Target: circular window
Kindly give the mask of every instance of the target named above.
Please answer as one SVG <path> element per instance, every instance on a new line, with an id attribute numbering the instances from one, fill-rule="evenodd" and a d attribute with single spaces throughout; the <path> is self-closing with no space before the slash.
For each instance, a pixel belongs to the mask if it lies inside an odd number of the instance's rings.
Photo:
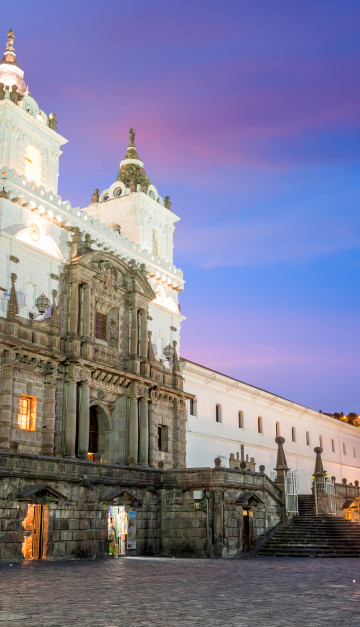
<path id="1" fill-rule="evenodd" d="M 121 187 L 118 187 L 114 189 L 113 194 L 114 197 L 120 197 L 122 193 L 122 191 L 123 191 Z"/>

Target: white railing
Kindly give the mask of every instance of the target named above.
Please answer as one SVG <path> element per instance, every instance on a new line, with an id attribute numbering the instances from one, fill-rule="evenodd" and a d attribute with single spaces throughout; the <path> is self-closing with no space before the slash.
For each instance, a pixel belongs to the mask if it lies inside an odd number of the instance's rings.
<path id="1" fill-rule="evenodd" d="M 326 477 L 316 477 L 314 483 L 315 509 L 316 516 L 319 514 L 319 502 L 320 494 L 323 490 L 328 497 L 328 503 L 327 507 L 328 511 L 327 513 L 331 515 L 336 515 L 335 483 L 332 480 Z"/>
<path id="2" fill-rule="evenodd" d="M 298 515 L 299 512 L 298 507 L 298 478 L 295 470 L 290 470 L 286 473 L 285 484 L 285 500 L 286 510 L 287 514 L 294 515 Z"/>

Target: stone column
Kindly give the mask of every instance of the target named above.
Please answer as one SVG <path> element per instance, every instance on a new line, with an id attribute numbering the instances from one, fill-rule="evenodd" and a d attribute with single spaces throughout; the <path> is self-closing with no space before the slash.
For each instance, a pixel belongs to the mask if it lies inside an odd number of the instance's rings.
<path id="1" fill-rule="evenodd" d="M 137 309 L 134 305 L 131 310 L 131 322 L 130 345 L 130 353 L 133 358 L 137 355 L 138 347 L 138 313 Z"/>
<path id="2" fill-rule="evenodd" d="M 147 355 L 147 312 L 141 308 L 140 313 L 140 358 L 145 359 L 146 359 Z"/>
<path id="3" fill-rule="evenodd" d="M 147 399 L 143 398 L 140 401 L 139 432 L 139 465 L 144 466 L 148 466 L 149 462 L 149 424 L 148 407 L 148 403 Z"/>
<path id="4" fill-rule="evenodd" d="M 78 329 L 79 304 L 79 290 L 78 283 L 74 281 L 71 284 L 70 311 L 69 309 L 69 332 L 73 335 L 77 335 Z"/>
<path id="5" fill-rule="evenodd" d="M 222 557 L 225 555 L 224 536 L 224 510 L 223 493 L 219 491 L 214 491 L 213 521 L 214 541 L 213 552 L 215 557 Z"/>
<path id="6" fill-rule="evenodd" d="M 5 350 L 5 363 L 3 364 L 0 379 L 0 449 L 7 450 L 10 448 L 10 443 L 12 436 L 12 415 L 13 393 L 13 367 L 8 363 L 10 360 L 10 352 Z"/>
<path id="7" fill-rule="evenodd" d="M 56 377 L 52 375 L 48 375 L 45 377 L 44 392 L 44 420 L 42 438 L 42 453 L 45 455 L 54 455 L 54 451 L 55 443 L 54 439 L 55 431 L 56 407 L 55 401 L 56 391 Z"/>
<path id="8" fill-rule="evenodd" d="M 139 431 L 138 408 L 138 401 L 137 397 L 131 397 L 130 400 L 129 421 L 128 432 L 128 452 L 129 458 L 133 458 L 136 465 L 138 462 L 138 451 Z"/>
<path id="9" fill-rule="evenodd" d="M 149 430 L 149 434 L 153 431 L 154 427 L 154 405 L 151 401 L 149 404 L 148 411 Z M 155 457 L 154 440 L 153 436 L 150 440 L 149 455 L 149 464 L 151 467 L 155 467 Z"/>
<path id="10" fill-rule="evenodd" d="M 64 428 L 64 455 L 68 457 L 75 457 L 76 424 L 76 404 L 77 400 L 76 396 L 77 392 L 76 387 L 76 380 L 69 378 L 65 384 L 66 402 Z"/>
<path id="11" fill-rule="evenodd" d="M 181 468 L 180 458 L 181 460 L 181 449 L 180 426 L 180 419 L 181 421 L 180 413 L 180 409 L 179 405 L 180 403 L 178 399 L 174 399 L 173 406 L 173 441 L 172 445 L 173 453 L 173 468 Z"/>
<path id="12" fill-rule="evenodd" d="M 88 381 L 83 381 L 81 385 L 80 395 L 79 418 L 78 450 L 78 456 L 83 459 L 87 459 L 88 455 L 89 443 L 89 427 L 90 423 L 89 408 L 89 386 Z"/>
<path id="13" fill-rule="evenodd" d="M 83 298 L 83 302 L 82 321 L 83 321 L 82 328 L 82 336 L 88 340 L 90 336 L 90 284 L 85 284 L 83 288 L 84 292 Z"/>

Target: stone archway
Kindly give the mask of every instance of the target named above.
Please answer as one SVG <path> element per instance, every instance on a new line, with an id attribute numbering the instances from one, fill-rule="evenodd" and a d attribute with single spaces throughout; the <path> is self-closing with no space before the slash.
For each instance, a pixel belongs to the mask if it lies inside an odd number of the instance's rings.
<path id="1" fill-rule="evenodd" d="M 111 463 L 112 459 L 112 440 L 111 436 L 112 430 L 112 420 L 110 412 L 104 403 L 103 404 L 96 401 L 90 404 L 89 444 L 89 453 L 94 454 L 94 461 L 99 461 L 103 463 Z"/>

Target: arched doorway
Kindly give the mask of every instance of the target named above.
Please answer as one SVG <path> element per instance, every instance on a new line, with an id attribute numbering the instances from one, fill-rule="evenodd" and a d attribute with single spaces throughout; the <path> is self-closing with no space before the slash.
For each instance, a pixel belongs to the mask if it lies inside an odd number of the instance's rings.
<path id="1" fill-rule="evenodd" d="M 89 458 L 95 461 L 99 461 L 103 463 L 111 463 L 112 455 L 112 449 L 111 434 L 112 426 L 111 415 L 106 405 L 98 403 L 94 403 L 90 405 L 89 428 Z"/>
<path id="2" fill-rule="evenodd" d="M 95 456 L 99 451 L 99 427 L 97 415 L 97 406 L 93 404 L 90 408 L 89 431 L 89 448 L 88 455 L 91 460 L 95 461 Z"/>

